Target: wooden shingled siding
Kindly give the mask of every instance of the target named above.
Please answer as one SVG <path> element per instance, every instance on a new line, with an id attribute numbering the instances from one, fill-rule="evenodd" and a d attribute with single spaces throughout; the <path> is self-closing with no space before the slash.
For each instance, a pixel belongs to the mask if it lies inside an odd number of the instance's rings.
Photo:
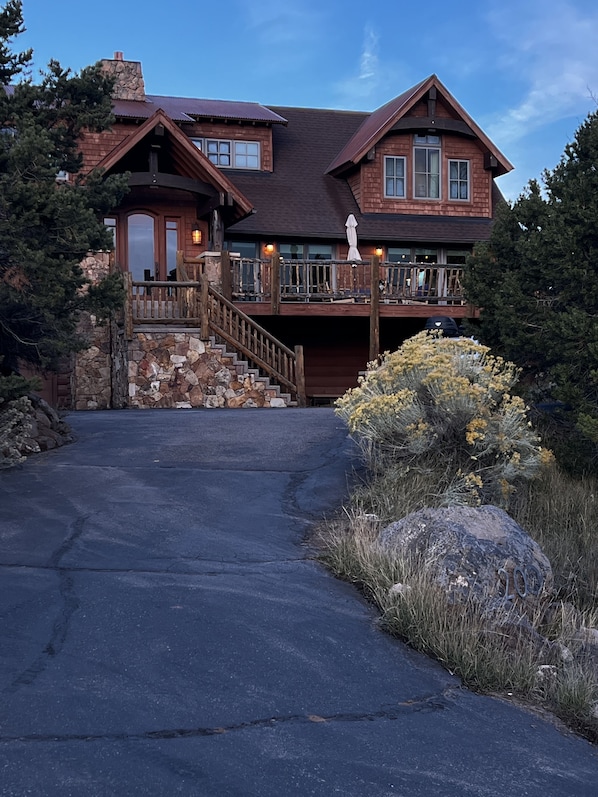
<path id="1" fill-rule="evenodd" d="M 252 125 L 213 123 L 204 120 L 191 125 L 186 125 L 181 129 L 190 137 L 224 139 L 259 142 L 260 146 L 261 171 L 273 172 L 272 131 L 271 127 Z"/>
<path id="2" fill-rule="evenodd" d="M 96 133 L 89 131 L 84 132 L 80 140 L 80 150 L 83 156 L 83 171 L 85 172 L 91 169 L 98 163 L 132 133 L 136 131 L 138 126 L 131 123 L 115 123 L 111 130 L 100 133 Z"/>
<path id="3" fill-rule="evenodd" d="M 484 156 L 479 144 L 473 140 L 447 134 L 442 135 L 441 144 L 442 169 L 441 176 L 441 200 L 413 199 L 413 136 L 409 134 L 387 136 L 376 148 L 375 161 L 362 163 L 361 197 L 360 208 L 362 213 L 389 213 L 480 218 L 492 218 L 491 196 L 492 174 L 484 169 Z M 385 155 L 404 156 L 407 164 L 406 187 L 406 197 L 402 199 L 390 199 L 384 197 L 384 159 Z M 451 200 L 447 199 L 448 191 L 448 159 L 468 160 L 470 164 L 470 201 Z"/>

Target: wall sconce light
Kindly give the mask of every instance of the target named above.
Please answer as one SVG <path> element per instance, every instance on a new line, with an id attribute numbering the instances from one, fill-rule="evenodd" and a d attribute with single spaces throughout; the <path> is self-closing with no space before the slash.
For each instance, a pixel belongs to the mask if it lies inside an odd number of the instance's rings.
<path id="1" fill-rule="evenodd" d="M 192 230 L 192 243 L 195 245 L 201 245 L 203 237 L 202 231 L 198 224 L 194 223 Z"/>
<path id="2" fill-rule="evenodd" d="M 274 250 L 274 245 L 270 243 L 265 245 L 265 250 L 266 254 L 271 255 L 273 254 Z"/>
<path id="3" fill-rule="evenodd" d="M 374 254 L 379 257 L 382 257 L 383 253 L 383 249 L 380 247 L 376 247 L 374 251 Z"/>

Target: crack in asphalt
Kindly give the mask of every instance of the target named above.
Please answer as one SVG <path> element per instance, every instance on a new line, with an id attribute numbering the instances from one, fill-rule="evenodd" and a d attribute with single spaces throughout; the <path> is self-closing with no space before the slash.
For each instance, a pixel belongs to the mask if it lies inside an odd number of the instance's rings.
<path id="1" fill-rule="evenodd" d="M 440 693 L 430 695 L 417 699 L 400 702 L 393 706 L 370 712 L 342 712 L 334 714 L 291 714 L 264 718 L 228 725 L 209 727 L 165 729 L 138 733 L 72 734 L 30 734 L 18 736 L 0 736 L 0 744 L 32 743 L 99 742 L 142 741 L 162 741 L 206 737 L 258 728 L 273 728 L 286 724 L 308 724 L 354 722 L 372 722 L 380 720 L 388 720 L 393 721 L 412 714 L 444 711 L 452 707 L 458 693 L 462 691 L 461 687 L 449 687 Z"/>
<path id="2" fill-rule="evenodd" d="M 22 563 L 0 563 L 0 569 L 26 569 L 36 571 L 47 571 L 61 573 L 92 573 L 144 575 L 185 576 L 230 575 L 236 575 L 229 568 L 236 566 L 264 566 L 310 562 L 317 561 L 315 557 L 308 555 L 301 557 L 260 560 L 256 559 L 220 560 L 207 560 L 196 558 L 192 560 L 202 564 L 210 563 L 223 566 L 223 570 L 211 570 L 207 571 L 172 569 L 176 564 L 165 569 L 151 568 L 128 568 L 77 566 L 59 567 L 48 565 L 38 565 Z"/>
<path id="3" fill-rule="evenodd" d="M 59 580 L 59 592 L 61 599 L 61 607 L 57 614 L 49 640 L 33 663 L 19 675 L 6 687 L 2 691 L 9 694 L 18 691 L 21 687 L 31 685 L 46 668 L 50 660 L 59 654 L 68 635 L 71 618 L 79 607 L 80 603 L 75 591 L 74 582 L 69 569 L 60 567 L 60 561 L 73 547 L 82 534 L 84 529 L 85 523 L 89 516 L 85 515 L 75 519 L 71 526 L 71 531 L 60 546 L 53 552 L 46 567 L 57 573 Z"/>

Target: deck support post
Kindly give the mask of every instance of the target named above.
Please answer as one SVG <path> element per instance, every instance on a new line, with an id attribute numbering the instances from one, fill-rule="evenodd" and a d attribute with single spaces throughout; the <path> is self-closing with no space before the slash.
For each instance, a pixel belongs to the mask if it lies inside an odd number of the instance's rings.
<path id="1" fill-rule="evenodd" d="M 373 255 L 371 259 L 370 272 L 370 330 L 369 353 L 369 361 L 371 362 L 377 359 L 380 353 L 380 325 L 379 300 L 380 296 L 379 275 L 379 266 L 380 260 L 377 255 Z"/>
<path id="2" fill-rule="evenodd" d="M 297 399 L 299 407 L 306 407 L 305 369 L 304 364 L 304 353 L 302 345 L 296 345 L 294 349 L 295 353 L 295 377 L 297 389 Z"/>
<path id="3" fill-rule="evenodd" d="M 209 332 L 209 312 L 208 308 L 209 290 L 209 281 L 208 276 L 204 274 L 201 278 L 200 312 L 200 336 L 203 341 L 207 341 L 210 337 Z"/>
<path id="4" fill-rule="evenodd" d="M 271 257 L 270 266 L 271 311 L 272 315 L 280 315 L 280 257 L 277 252 L 274 252 Z"/>

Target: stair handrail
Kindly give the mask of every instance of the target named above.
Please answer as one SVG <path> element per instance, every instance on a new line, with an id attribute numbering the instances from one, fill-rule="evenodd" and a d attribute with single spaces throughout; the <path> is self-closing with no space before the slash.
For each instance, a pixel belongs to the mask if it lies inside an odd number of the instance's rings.
<path id="1" fill-rule="evenodd" d="M 287 388 L 291 393 L 296 395 L 299 406 L 306 405 L 303 346 L 296 346 L 294 351 L 285 345 L 226 298 L 210 284 L 208 278 L 204 275 L 201 281 L 201 295 L 200 299 L 201 337 L 206 340 L 212 332 L 225 341 L 251 363 Z"/>

